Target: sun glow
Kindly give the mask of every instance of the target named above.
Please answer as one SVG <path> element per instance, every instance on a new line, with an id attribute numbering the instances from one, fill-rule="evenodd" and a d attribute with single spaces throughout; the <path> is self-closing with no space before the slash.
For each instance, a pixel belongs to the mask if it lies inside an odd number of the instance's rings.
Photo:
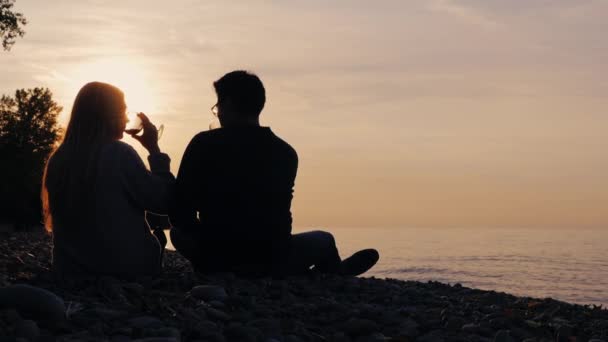
<path id="1" fill-rule="evenodd" d="M 126 57 L 109 57 L 77 65 L 70 74 L 72 82 L 71 87 L 74 91 L 74 96 L 83 85 L 89 82 L 96 81 L 109 83 L 121 89 L 124 93 L 127 106 L 129 112 L 143 112 L 152 117 L 157 110 L 157 105 L 154 100 L 155 98 L 154 93 L 155 89 L 151 85 L 148 75 L 142 65 L 133 61 Z"/>

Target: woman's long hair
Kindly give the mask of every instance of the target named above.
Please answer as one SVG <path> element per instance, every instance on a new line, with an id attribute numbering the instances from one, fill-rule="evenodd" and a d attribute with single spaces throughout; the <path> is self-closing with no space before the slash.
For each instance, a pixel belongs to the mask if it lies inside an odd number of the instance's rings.
<path id="1" fill-rule="evenodd" d="M 120 139 L 126 122 L 124 94 L 120 89 L 109 84 L 98 82 L 91 82 L 82 87 L 77 95 L 73 105 L 70 119 L 62 142 L 49 158 L 45 168 L 41 193 L 45 226 L 48 232 L 53 231 L 53 225 L 70 226 L 76 225 L 91 212 L 95 205 L 94 198 L 99 152 L 101 147 L 106 143 Z"/>

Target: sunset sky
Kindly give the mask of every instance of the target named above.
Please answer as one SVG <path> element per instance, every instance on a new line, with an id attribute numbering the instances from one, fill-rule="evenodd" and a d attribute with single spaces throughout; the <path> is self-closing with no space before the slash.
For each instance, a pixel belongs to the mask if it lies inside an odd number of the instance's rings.
<path id="1" fill-rule="evenodd" d="M 17 0 L 14 9 L 27 16 L 26 36 L 18 41 L 10 52 L 0 52 L 0 94 L 13 94 L 16 88 L 49 87 L 64 108 L 62 123 L 66 123 L 73 99 L 83 83 L 96 80 L 113 83 L 125 91 L 129 110 L 147 112 L 155 123 L 166 125 L 160 147 L 172 157 L 172 168 L 176 173 L 185 147 L 193 135 L 207 128 L 212 116 L 209 109 L 215 102 L 212 82 L 233 69 L 248 69 L 258 74 L 267 88 L 267 104 L 261 120 L 298 150 L 300 163 L 293 206 L 296 227 L 608 227 L 608 38 L 608 0 L 543 0 L 255 1 L 144 0 L 130 1 L 71 0 Z"/>

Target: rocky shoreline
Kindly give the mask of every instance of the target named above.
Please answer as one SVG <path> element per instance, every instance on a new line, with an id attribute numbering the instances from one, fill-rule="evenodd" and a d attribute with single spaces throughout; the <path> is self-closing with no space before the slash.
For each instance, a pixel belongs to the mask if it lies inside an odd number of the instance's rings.
<path id="1" fill-rule="evenodd" d="M 50 237 L 41 233 L 0 233 L 0 341 L 240 341 L 333 341 L 337 342 L 358 341 L 530 341 L 608 341 L 608 310 L 599 307 L 575 305 L 549 299 L 536 299 L 433 282 L 426 283 L 372 278 L 345 278 L 317 275 L 304 277 L 248 279 L 239 278 L 231 274 L 203 275 L 194 273 L 188 263 L 177 253 L 167 251 L 163 274 L 160 278 L 125 281 L 107 277 L 95 279 L 81 279 L 59 284 L 53 282 L 50 273 Z"/>

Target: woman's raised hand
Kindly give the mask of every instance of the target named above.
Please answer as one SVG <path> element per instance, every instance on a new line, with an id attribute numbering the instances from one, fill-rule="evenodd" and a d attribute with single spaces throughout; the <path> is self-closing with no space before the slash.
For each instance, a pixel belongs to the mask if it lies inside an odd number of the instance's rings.
<path id="1" fill-rule="evenodd" d="M 160 149 L 158 143 L 158 131 L 155 125 L 150 122 L 149 118 L 143 113 L 141 112 L 136 115 L 141 119 L 143 127 L 143 134 L 141 135 L 131 134 L 132 137 L 137 140 L 141 143 L 143 147 L 147 149 L 149 153 L 159 153 Z"/>

